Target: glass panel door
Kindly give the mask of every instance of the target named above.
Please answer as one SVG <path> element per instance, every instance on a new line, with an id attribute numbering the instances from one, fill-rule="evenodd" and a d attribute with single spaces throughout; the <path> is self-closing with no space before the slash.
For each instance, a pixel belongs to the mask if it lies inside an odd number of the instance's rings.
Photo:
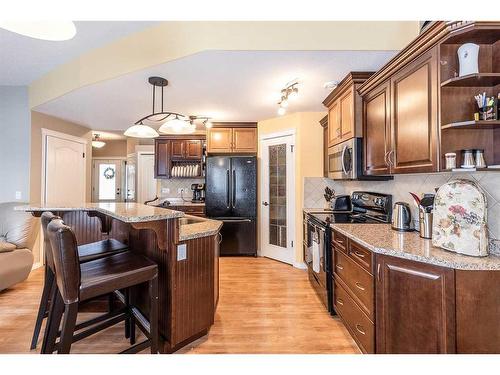
<path id="1" fill-rule="evenodd" d="M 287 200 L 286 195 L 287 191 L 286 180 L 286 143 L 284 144 L 273 145 L 268 147 L 269 155 L 269 240 L 270 244 L 287 248 Z"/>
<path id="2" fill-rule="evenodd" d="M 122 186 L 121 171 L 123 162 L 120 160 L 94 160 L 93 168 L 94 172 L 93 181 L 93 202 L 118 202 L 122 201 L 121 186 Z"/>

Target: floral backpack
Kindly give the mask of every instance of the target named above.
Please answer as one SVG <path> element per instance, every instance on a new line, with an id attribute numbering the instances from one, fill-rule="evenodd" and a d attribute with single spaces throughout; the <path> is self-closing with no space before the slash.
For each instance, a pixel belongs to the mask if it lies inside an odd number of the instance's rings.
<path id="1" fill-rule="evenodd" d="M 433 216 L 433 232 L 432 241 L 433 245 L 447 250 L 462 254 L 473 256 L 488 256 L 488 233 L 486 224 L 487 214 L 487 201 L 484 193 L 477 184 L 471 181 L 463 179 L 457 179 L 449 182 L 441 186 L 435 196 Z"/>

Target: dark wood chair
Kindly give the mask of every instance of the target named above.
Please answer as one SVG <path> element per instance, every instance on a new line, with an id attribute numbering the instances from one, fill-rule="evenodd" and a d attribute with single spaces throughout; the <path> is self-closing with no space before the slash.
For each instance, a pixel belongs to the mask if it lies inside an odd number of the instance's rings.
<path id="1" fill-rule="evenodd" d="M 51 299 L 53 299 L 56 293 L 55 270 L 52 258 L 52 253 L 49 240 L 47 234 L 47 227 L 50 221 L 55 218 L 61 218 L 50 212 L 44 212 L 41 216 L 42 231 L 44 236 L 45 258 L 46 268 L 45 266 L 44 284 L 36 321 L 32 338 L 30 349 L 35 349 L 37 345 L 43 321 L 48 315 Z M 128 250 L 128 246 L 114 239 L 106 239 L 104 240 L 79 246 L 78 247 L 79 262 L 83 263 L 101 258 L 107 256 L 117 254 Z M 110 297 L 109 302 L 111 311 L 114 298 Z M 129 337 L 129 329 L 126 327 L 126 336 Z M 42 351 L 44 350 L 42 345 Z"/>
<path id="2" fill-rule="evenodd" d="M 152 353 L 158 353 L 158 267 L 154 262 L 143 256 L 129 251 L 80 264 L 75 236 L 71 228 L 65 225 L 61 219 L 52 219 L 48 225 L 47 230 L 51 246 L 58 292 L 49 312 L 48 323 L 48 331 L 46 353 L 52 353 L 56 348 L 59 353 L 69 353 L 73 342 L 116 324 L 124 320 L 131 315 L 148 338 L 144 341 L 134 345 L 121 353 L 136 353 L 150 346 Z M 76 324 L 79 304 L 99 296 L 104 296 L 114 291 L 127 289 L 148 282 L 150 302 L 149 323 L 136 307 L 128 307 L 105 314 L 105 320 L 101 322 L 97 317 L 88 324 L 90 328 L 75 335 Z M 59 342 L 56 344 L 61 318 L 63 319 Z"/>

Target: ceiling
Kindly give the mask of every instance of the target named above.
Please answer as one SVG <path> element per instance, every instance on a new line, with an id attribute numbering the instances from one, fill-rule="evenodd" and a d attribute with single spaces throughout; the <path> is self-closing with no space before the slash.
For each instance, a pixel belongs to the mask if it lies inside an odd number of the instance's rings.
<path id="1" fill-rule="evenodd" d="M 323 86 L 326 81 L 340 80 L 350 71 L 375 71 L 395 55 L 397 51 L 207 51 L 78 89 L 33 109 L 98 130 L 124 130 L 140 118 L 151 112 L 151 86 L 146 82 L 149 76 L 161 76 L 169 80 L 169 84 L 165 89 L 165 110 L 191 115 L 203 115 L 212 117 L 214 121 L 258 121 L 276 116 L 280 91 L 286 83 L 297 78 L 299 82 L 299 98 L 290 102 L 288 113 L 303 111 L 324 111 L 321 101 L 330 93 Z"/>
<path id="2" fill-rule="evenodd" d="M 45 41 L 20 35 L 0 28 L 0 85 L 22 86 L 27 85 L 60 65 L 77 57 L 86 51 L 100 47 L 113 41 L 139 31 L 156 24 L 156 22 L 130 21 L 82 21 L 75 22 L 77 33 L 73 39 L 65 41 Z"/>

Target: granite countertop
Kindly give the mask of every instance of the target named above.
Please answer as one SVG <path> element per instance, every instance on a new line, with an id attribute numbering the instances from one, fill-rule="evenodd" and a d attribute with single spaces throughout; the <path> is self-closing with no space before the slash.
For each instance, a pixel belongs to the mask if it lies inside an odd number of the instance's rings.
<path id="1" fill-rule="evenodd" d="M 137 203 L 84 203 L 76 205 L 52 205 L 54 204 L 17 206 L 15 209 L 17 210 L 33 212 L 48 211 L 94 211 L 103 213 L 123 222 L 129 223 L 144 222 L 169 219 L 177 218 L 185 216 L 183 212 Z"/>
<path id="2" fill-rule="evenodd" d="M 181 223 L 179 227 L 179 240 L 182 241 L 192 239 L 205 237 L 217 234 L 222 226 L 222 221 L 215 220 L 203 218 L 198 217 L 189 215 L 185 215 L 186 220 L 192 220 L 193 222 L 189 222 L 185 224 Z"/>
<path id="3" fill-rule="evenodd" d="M 500 270 L 500 255 L 490 253 L 488 257 L 475 257 L 462 255 L 447 251 L 433 246 L 431 240 L 421 238 L 418 232 L 399 232 L 391 229 L 390 224 L 330 224 L 334 229 L 376 253 L 388 255 L 422 262 L 440 266 L 464 270 Z"/>

